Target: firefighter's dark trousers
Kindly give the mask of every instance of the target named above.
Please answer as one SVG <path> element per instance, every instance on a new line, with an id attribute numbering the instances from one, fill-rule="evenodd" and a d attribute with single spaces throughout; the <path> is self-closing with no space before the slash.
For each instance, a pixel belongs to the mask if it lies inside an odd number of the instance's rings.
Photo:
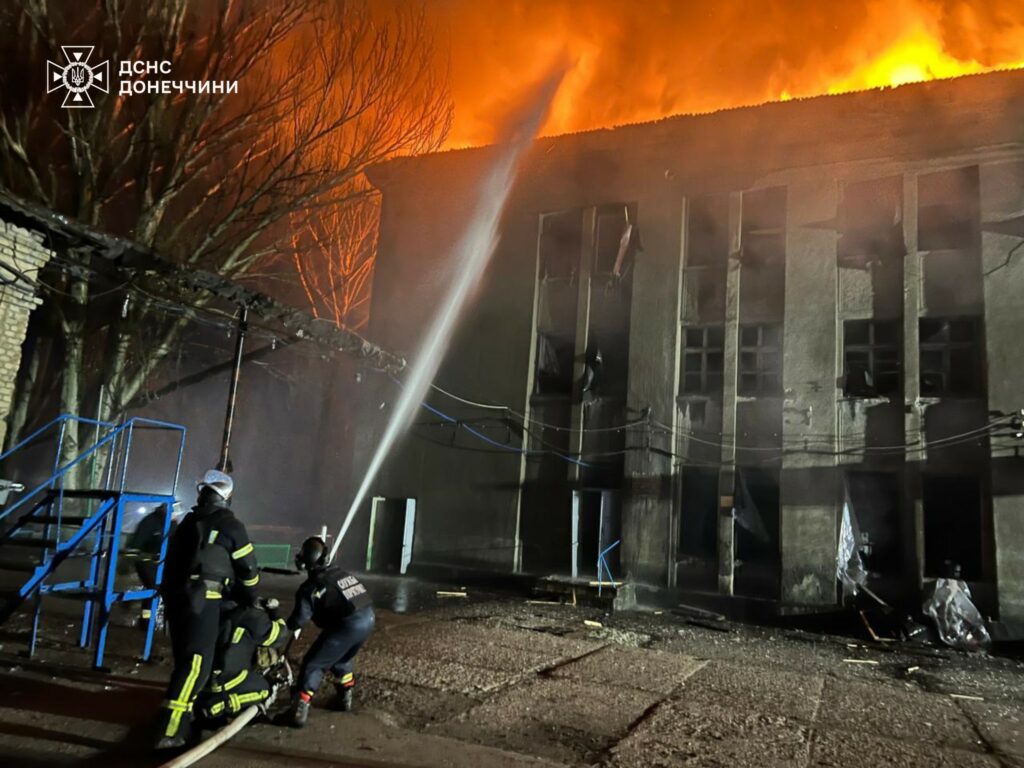
<path id="1" fill-rule="evenodd" d="M 299 677 L 299 691 L 312 696 L 319 687 L 325 674 L 329 669 L 335 676 L 342 687 L 349 687 L 354 684 L 353 669 L 353 659 L 373 630 L 375 619 L 372 607 L 367 607 L 351 615 L 339 627 L 322 630 L 304 657 Z"/>
<path id="2" fill-rule="evenodd" d="M 222 600 L 218 592 L 207 592 L 204 599 L 194 599 L 180 603 L 173 601 L 166 606 L 174 660 L 174 665 L 159 722 L 160 736 L 176 737 L 183 724 L 186 728 L 191 725 L 193 704 L 198 694 L 206 685 L 212 670 L 218 635 Z"/>

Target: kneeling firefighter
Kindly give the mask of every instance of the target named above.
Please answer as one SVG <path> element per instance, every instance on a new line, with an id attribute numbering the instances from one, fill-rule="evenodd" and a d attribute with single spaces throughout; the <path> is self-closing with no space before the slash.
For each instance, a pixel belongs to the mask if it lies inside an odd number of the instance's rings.
<path id="1" fill-rule="evenodd" d="M 291 709 L 284 715 L 283 722 L 296 727 L 304 726 L 308 718 L 310 703 L 321 683 L 326 671 L 330 670 L 336 678 L 335 708 L 345 711 L 352 709 L 354 679 L 352 661 L 374 628 L 375 618 L 371 599 L 366 589 L 358 579 L 340 568 L 327 566 L 328 551 L 324 541 L 316 536 L 305 541 L 296 557 L 296 567 L 308 571 L 308 578 L 297 591 L 294 609 L 287 622 L 288 628 L 294 631 L 303 628 L 311 619 L 322 631 L 303 658 L 295 698 Z"/>
<path id="2" fill-rule="evenodd" d="M 255 604 L 259 574 L 253 547 L 244 526 L 234 515 L 228 505 L 234 484 L 229 476 L 217 470 L 209 470 L 199 484 L 197 504 L 178 526 L 168 544 L 162 595 L 170 631 L 174 663 L 165 701 L 158 719 L 157 750 L 185 746 L 191 733 L 193 704 L 198 694 L 206 685 L 212 669 L 224 604 L 228 599 L 246 607 Z"/>
<path id="3" fill-rule="evenodd" d="M 252 704 L 268 707 L 272 702 L 272 686 L 261 671 L 271 668 L 281 656 L 291 635 L 285 625 L 285 621 L 276 615 L 278 605 L 276 600 L 265 601 L 261 599 L 256 606 L 236 606 L 225 614 L 217 644 L 210 684 L 197 699 L 196 708 L 205 720 L 212 721 L 236 715 L 245 707 Z"/>

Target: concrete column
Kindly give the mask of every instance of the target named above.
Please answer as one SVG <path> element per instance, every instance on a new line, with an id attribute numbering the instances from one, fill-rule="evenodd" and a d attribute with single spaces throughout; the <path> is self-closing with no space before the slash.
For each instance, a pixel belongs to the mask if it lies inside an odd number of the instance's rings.
<path id="1" fill-rule="evenodd" d="M 842 343 L 838 325 L 836 231 L 808 225 L 835 218 L 839 192 L 835 180 L 824 177 L 792 184 L 788 187 L 783 368 L 783 446 L 797 446 L 810 439 L 819 451 L 835 451 L 837 444 L 837 381 L 839 374 L 837 347 Z M 796 452 L 784 456 L 781 476 L 780 503 L 781 600 L 804 604 L 833 604 L 836 600 L 835 558 L 838 534 L 836 457 Z"/>
<path id="2" fill-rule="evenodd" d="M 740 309 L 742 193 L 730 194 L 729 209 L 729 259 L 727 271 L 725 318 L 724 331 L 724 352 L 722 426 L 723 438 L 719 482 L 718 547 L 718 588 L 720 593 L 732 596 L 734 589 L 734 566 L 735 562 L 733 503 L 737 434 L 737 409 Z"/>
<path id="3" fill-rule="evenodd" d="M 638 254 L 634 269 L 630 329 L 630 360 L 627 407 L 632 419 L 648 408 L 653 419 L 665 424 L 673 424 L 679 362 L 680 271 L 682 267 L 682 200 L 666 192 L 638 200 L 638 223 L 645 250 Z M 626 454 L 621 533 L 622 565 L 629 580 L 668 586 L 673 563 L 673 462 L 670 455 L 674 448 L 673 436 L 661 430 L 644 433 L 634 429 L 627 438 L 627 446 L 643 446 L 648 439 L 653 450 L 632 450 Z"/>
<path id="4" fill-rule="evenodd" d="M 580 268 L 578 273 L 580 282 L 577 303 L 573 382 L 581 382 L 586 372 L 586 357 L 589 337 L 592 277 L 596 232 L 596 209 L 591 207 L 585 210 L 584 215 Z M 574 399 L 571 419 L 570 452 L 577 455 L 582 453 L 585 422 L 585 406 L 581 399 Z M 582 468 L 576 464 L 569 464 L 569 482 L 578 482 Z"/>
<path id="5" fill-rule="evenodd" d="M 902 362 L 904 401 L 907 406 L 905 412 L 904 434 L 907 445 L 915 445 L 923 436 L 924 410 L 919 401 L 920 384 L 919 351 L 919 320 L 922 308 L 923 274 L 921 257 L 918 251 L 918 203 L 916 174 L 905 174 L 903 184 L 903 237 L 906 248 L 903 269 L 904 296 L 903 311 L 903 347 Z M 924 583 L 924 521 L 920 464 L 925 455 L 916 451 L 907 463 L 904 478 L 904 513 L 911 518 L 915 557 L 914 567 L 919 587 Z"/>
<path id="6" fill-rule="evenodd" d="M 989 408 L 1009 413 L 1024 408 L 1024 350 L 1020 342 L 1024 334 L 1024 223 L 996 228 L 985 223 L 1005 221 L 1024 212 L 1024 162 L 1010 162 L 980 166 L 982 236 L 982 256 L 988 396 Z M 1002 621 L 1024 622 L 1024 479 L 1024 460 L 1016 456 L 1021 443 L 1012 437 L 994 436 L 991 441 L 992 506 L 999 616 Z M 1017 234 L 1005 234 L 1015 229 Z"/>

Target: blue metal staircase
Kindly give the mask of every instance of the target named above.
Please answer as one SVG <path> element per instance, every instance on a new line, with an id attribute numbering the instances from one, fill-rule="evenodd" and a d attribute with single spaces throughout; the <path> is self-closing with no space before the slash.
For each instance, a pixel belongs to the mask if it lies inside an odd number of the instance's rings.
<path id="1" fill-rule="evenodd" d="M 112 609 L 118 603 L 148 601 L 150 609 L 142 658 L 150 659 L 159 599 L 157 588 L 117 590 L 118 559 L 124 552 L 122 533 L 127 506 L 150 503 L 165 512 L 156 573 L 156 586 L 161 583 L 169 530 L 183 455 L 186 430 L 182 425 L 136 417 L 115 425 L 65 413 L 0 455 L 0 466 L 12 457 L 55 436 L 56 447 L 51 476 L 0 509 L 0 552 L 30 549 L 31 559 L 0 559 L 0 570 L 28 573 L 23 582 L 0 600 L 0 625 L 30 600 L 33 612 L 29 641 L 28 656 L 35 652 L 44 595 L 83 600 L 79 647 L 94 647 L 94 667 L 102 668 Z M 142 432 L 152 430 L 176 432 L 177 451 L 170 492 L 129 489 L 129 460 L 134 442 Z M 72 423 L 95 430 L 95 442 L 78 456 L 61 463 L 68 427 Z M 90 466 L 94 470 L 99 461 L 105 463 L 101 478 L 93 477 L 86 488 L 67 487 Z M 63 563 L 76 559 L 86 561 L 73 579 L 64 573 L 73 566 L 58 571 Z"/>

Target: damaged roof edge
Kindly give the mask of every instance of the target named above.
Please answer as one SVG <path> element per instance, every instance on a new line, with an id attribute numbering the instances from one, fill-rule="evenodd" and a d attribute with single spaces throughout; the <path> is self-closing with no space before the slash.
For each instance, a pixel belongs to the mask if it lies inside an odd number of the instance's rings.
<path id="1" fill-rule="evenodd" d="M 0 218 L 16 225 L 58 238 L 68 247 L 67 255 L 73 258 L 83 249 L 103 257 L 113 269 L 129 272 L 143 270 L 154 272 L 171 284 L 188 289 L 207 292 L 226 301 L 245 307 L 262 320 L 276 322 L 295 338 L 309 340 L 365 361 L 371 366 L 381 371 L 396 372 L 406 367 L 404 358 L 380 347 L 354 332 L 319 320 L 310 314 L 284 304 L 263 293 L 250 289 L 217 274 L 203 270 L 185 268 L 132 241 L 103 233 L 63 215 L 17 197 L 0 186 Z"/>
<path id="2" fill-rule="evenodd" d="M 623 123 L 612 126 L 541 137 L 534 142 L 535 151 L 549 152 L 572 141 L 599 141 L 605 138 L 617 138 L 640 131 L 673 129 L 701 121 L 713 121 L 746 114 L 763 114 L 770 110 L 776 115 L 793 115 L 798 110 L 836 108 L 853 105 L 866 98 L 907 97 L 949 99 L 953 90 L 980 81 L 1024 82 L 1024 68 L 1008 68 L 894 86 L 872 88 L 841 93 L 800 97 L 784 101 L 771 101 L 707 111 L 669 115 L 655 120 Z M 391 184 L 400 182 L 405 174 L 414 173 L 428 164 L 453 161 L 455 157 L 468 162 L 482 153 L 494 150 L 495 144 L 455 148 L 416 155 L 409 155 L 391 158 L 366 169 L 367 177 L 375 187 L 382 190 Z"/>

